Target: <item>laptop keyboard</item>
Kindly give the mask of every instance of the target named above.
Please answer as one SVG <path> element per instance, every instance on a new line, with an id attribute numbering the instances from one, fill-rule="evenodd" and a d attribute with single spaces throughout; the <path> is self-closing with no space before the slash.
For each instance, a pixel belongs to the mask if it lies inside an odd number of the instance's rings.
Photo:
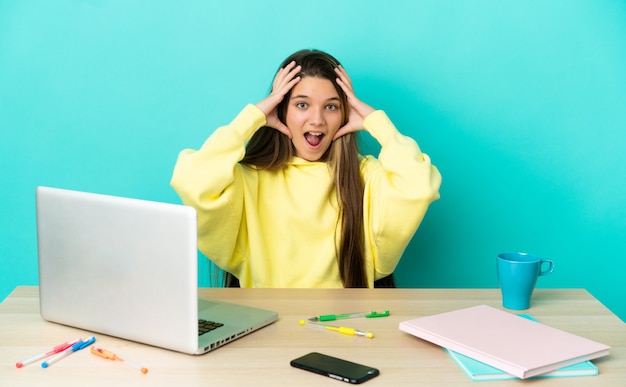
<path id="1" fill-rule="evenodd" d="M 198 322 L 198 328 L 199 336 L 223 326 L 223 324 L 221 323 L 209 321 L 207 320 L 199 319 Z"/>

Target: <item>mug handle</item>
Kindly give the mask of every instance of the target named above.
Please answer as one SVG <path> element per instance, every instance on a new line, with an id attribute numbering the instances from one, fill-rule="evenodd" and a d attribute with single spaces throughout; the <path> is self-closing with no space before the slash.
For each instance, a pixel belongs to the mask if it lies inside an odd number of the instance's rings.
<path id="1" fill-rule="evenodd" d="M 541 270 L 539 274 L 539 276 L 547 275 L 553 272 L 554 266 L 553 260 L 543 259 L 541 261 L 541 266 L 543 269 L 544 263 L 548 263 L 548 267 L 544 270 Z"/>

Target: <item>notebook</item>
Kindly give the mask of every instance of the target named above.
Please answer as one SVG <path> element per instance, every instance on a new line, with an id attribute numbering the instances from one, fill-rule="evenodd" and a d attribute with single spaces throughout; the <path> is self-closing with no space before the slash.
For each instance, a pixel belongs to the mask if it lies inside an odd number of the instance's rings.
<path id="1" fill-rule="evenodd" d="M 40 313 L 45 320 L 189 354 L 203 354 L 277 321 L 277 312 L 213 300 L 198 299 L 198 276 L 197 225 L 195 209 L 186 206 L 39 186 L 36 191 L 36 207 L 39 271 Z M 200 319 L 217 323 L 207 327 L 210 331 L 199 336 Z"/>
<path id="2" fill-rule="evenodd" d="M 497 368 L 522 379 L 543 374 L 563 367 L 604 356 L 609 355 L 609 346 L 536 322 L 531 321 L 486 305 L 472 307 L 401 322 L 399 329 L 415 336 Z"/>
<path id="3" fill-rule="evenodd" d="M 520 379 L 503 371 L 471 358 L 448 349 L 444 348 L 449 355 L 468 377 L 473 381 L 502 380 L 518 380 Z M 560 368 L 550 372 L 536 376 L 536 378 L 551 378 L 581 376 L 598 376 L 598 368 L 590 361 L 585 361 L 580 363 Z M 517 314 L 517 316 L 528 319 L 532 321 L 537 321 L 532 315 L 526 314 Z"/>
<path id="4" fill-rule="evenodd" d="M 473 381 L 506 380 L 518 380 L 520 379 L 503 371 L 471 358 L 449 350 L 444 348 L 449 355 L 467 376 Z M 590 361 L 583 362 L 560 368 L 556 370 L 543 374 L 535 376 L 534 378 L 555 378 L 581 376 L 597 376 L 599 372 L 597 367 Z"/>

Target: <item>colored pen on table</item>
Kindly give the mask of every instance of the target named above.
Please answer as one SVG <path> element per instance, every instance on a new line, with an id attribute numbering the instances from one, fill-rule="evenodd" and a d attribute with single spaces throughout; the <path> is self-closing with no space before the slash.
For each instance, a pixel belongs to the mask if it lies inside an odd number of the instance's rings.
<path id="1" fill-rule="evenodd" d="M 92 353 L 106 359 L 113 360 L 113 361 L 117 360 L 126 365 L 144 374 L 148 373 L 148 369 L 137 364 L 133 362 L 127 361 L 121 358 L 112 352 L 110 351 L 92 346 L 91 349 L 91 353 Z"/>
<path id="2" fill-rule="evenodd" d="M 353 328 L 346 327 L 340 326 L 327 325 L 304 320 L 300 320 L 300 325 L 304 326 L 304 325 L 312 327 L 334 331 L 343 334 L 366 337 L 371 339 L 374 335 L 370 332 L 366 332 Z"/>
<path id="3" fill-rule="evenodd" d="M 90 336 L 85 341 L 81 340 L 75 344 L 56 355 L 47 361 L 43 362 L 42 365 L 43 368 L 46 368 L 67 356 L 75 352 L 83 349 L 92 344 L 96 340 L 94 336 Z"/>
<path id="4" fill-rule="evenodd" d="M 308 319 L 311 321 L 331 321 L 339 319 L 343 319 L 363 317 L 367 318 L 386 317 L 390 315 L 389 310 L 380 313 L 375 311 L 369 312 L 352 313 L 338 314 L 332 314 L 317 316 Z"/>
<path id="5" fill-rule="evenodd" d="M 38 354 L 28 358 L 16 363 L 16 368 L 22 368 L 22 367 L 37 361 L 44 358 L 48 357 L 63 351 L 82 340 L 80 339 L 74 339 L 76 340 L 69 341 L 58 345 L 45 352 Z"/>

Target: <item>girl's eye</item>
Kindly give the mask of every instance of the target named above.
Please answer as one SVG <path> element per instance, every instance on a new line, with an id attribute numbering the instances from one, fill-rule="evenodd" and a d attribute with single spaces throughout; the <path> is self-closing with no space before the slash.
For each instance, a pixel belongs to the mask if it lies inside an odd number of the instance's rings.
<path id="1" fill-rule="evenodd" d="M 338 106 L 334 105 L 327 105 L 327 110 L 329 110 L 333 111 L 338 109 Z"/>
<path id="2" fill-rule="evenodd" d="M 307 107 L 307 104 L 303 102 L 298 102 L 297 104 L 296 102 L 296 107 L 301 108 L 299 109 L 303 109 Z"/>

